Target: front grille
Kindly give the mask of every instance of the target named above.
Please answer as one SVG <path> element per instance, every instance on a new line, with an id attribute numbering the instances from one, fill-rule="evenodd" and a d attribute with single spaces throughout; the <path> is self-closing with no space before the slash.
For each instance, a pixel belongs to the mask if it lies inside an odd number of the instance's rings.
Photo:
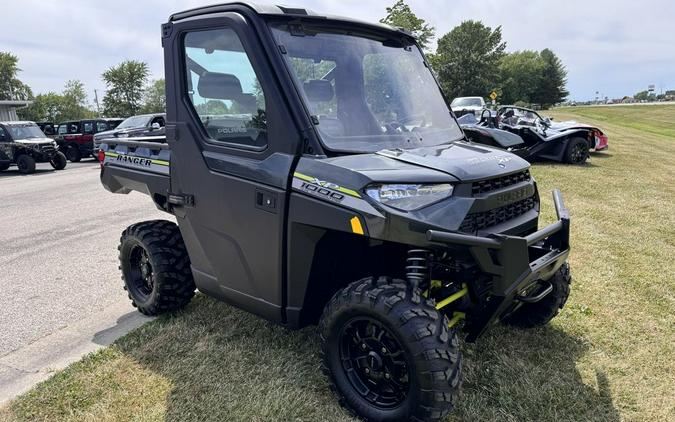
<path id="1" fill-rule="evenodd" d="M 44 154 L 47 155 L 51 155 L 55 152 L 55 148 L 51 145 L 44 145 L 40 147 L 40 151 Z"/>
<path id="2" fill-rule="evenodd" d="M 528 169 L 520 172 L 485 180 L 474 182 L 472 185 L 472 194 L 474 195 L 489 192 L 507 187 L 521 182 L 530 180 L 530 173 Z"/>
<path id="3" fill-rule="evenodd" d="M 473 232 L 505 222 L 524 214 L 536 206 L 535 196 L 532 197 L 504 206 L 483 212 L 468 214 L 458 229 L 462 232 Z"/>

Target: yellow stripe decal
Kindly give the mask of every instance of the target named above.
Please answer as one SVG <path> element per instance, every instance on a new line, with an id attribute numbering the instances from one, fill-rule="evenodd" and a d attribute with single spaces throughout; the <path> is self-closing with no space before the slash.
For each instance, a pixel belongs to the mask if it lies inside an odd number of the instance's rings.
<path id="1" fill-rule="evenodd" d="M 357 191 L 339 186 L 335 185 L 331 183 L 332 186 L 326 186 L 318 182 L 316 178 L 298 172 L 294 172 L 294 176 L 302 180 L 319 185 L 320 186 L 339 191 L 348 195 L 356 197 L 361 199 L 361 195 Z"/>
<path id="2" fill-rule="evenodd" d="M 364 231 L 359 218 L 355 215 L 350 221 L 352 232 L 356 234 L 364 235 Z"/>

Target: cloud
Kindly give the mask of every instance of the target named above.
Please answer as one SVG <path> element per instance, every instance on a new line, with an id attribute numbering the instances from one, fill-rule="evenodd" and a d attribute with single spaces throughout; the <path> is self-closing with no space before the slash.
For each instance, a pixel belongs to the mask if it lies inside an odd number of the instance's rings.
<path id="1" fill-rule="evenodd" d="M 501 26 L 510 51 L 526 49 L 539 50 L 549 47 L 560 56 L 568 71 L 568 86 L 572 98 L 579 100 L 593 98 L 596 90 L 611 97 L 632 94 L 652 83 L 664 88 L 675 89 L 675 45 L 670 27 L 675 16 L 675 3 L 669 0 L 623 1 L 608 1 L 569 0 L 564 2 L 521 0 L 516 2 L 461 0 L 410 0 L 409 4 L 416 13 L 436 27 L 439 37 L 464 20 L 477 19 L 492 27 Z M 85 1 L 79 0 L 47 2 L 36 0 L 24 0 L 3 5 L 3 26 L 0 32 L 0 50 L 12 52 L 20 57 L 21 78 L 37 92 L 60 91 L 68 79 L 79 79 L 84 82 L 91 100 L 94 88 L 101 94 L 105 87 L 99 76 L 104 70 L 126 59 L 136 59 L 148 62 L 153 78 L 163 77 L 163 55 L 160 38 L 160 27 L 171 13 L 210 3 L 214 0 Z M 296 0 L 288 1 L 320 13 L 344 15 L 368 21 L 376 21 L 384 15 L 384 9 L 395 1 L 330 0 Z"/>

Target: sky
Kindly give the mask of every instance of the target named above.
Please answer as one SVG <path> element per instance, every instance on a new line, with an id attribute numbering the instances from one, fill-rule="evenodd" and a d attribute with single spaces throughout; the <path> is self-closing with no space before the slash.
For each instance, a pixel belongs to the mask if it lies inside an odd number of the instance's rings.
<path id="1" fill-rule="evenodd" d="M 466 19 L 480 20 L 491 27 L 501 26 L 507 51 L 552 49 L 561 59 L 568 71 L 569 99 L 579 101 L 594 99 L 597 91 L 602 97 L 617 98 L 647 89 L 648 85 L 655 84 L 657 93 L 675 87 L 675 0 L 566 0 L 562 1 L 534 0 L 505 1 L 495 0 L 409 0 L 408 3 L 416 14 L 435 27 L 438 38 Z M 100 76 L 102 72 L 126 59 L 142 60 L 149 64 L 153 79 L 163 77 L 163 60 L 159 27 L 173 13 L 200 5 L 217 3 L 217 0 L 50 0 L 2 0 L 2 23 L 0 27 L 0 51 L 9 51 L 19 57 L 20 79 L 32 87 L 34 93 L 60 92 L 68 79 L 78 79 L 83 82 L 93 105 L 95 89 L 101 99 L 105 88 Z M 281 3 L 304 7 L 322 14 L 342 15 L 367 21 L 377 21 L 385 15 L 385 8 L 395 0 L 338 0 L 285 0 Z"/>

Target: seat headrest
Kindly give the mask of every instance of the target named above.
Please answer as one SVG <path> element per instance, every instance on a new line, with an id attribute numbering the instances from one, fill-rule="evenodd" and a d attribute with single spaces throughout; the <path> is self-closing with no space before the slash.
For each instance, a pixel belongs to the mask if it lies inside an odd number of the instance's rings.
<path id="1" fill-rule="evenodd" d="M 241 84 L 237 77 L 231 74 L 212 72 L 205 72 L 200 76 L 197 89 L 199 94 L 202 98 L 226 100 L 234 99 L 242 95 L 242 91 Z"/>
<path id="2" fill-rule="evenodd" d="M 307 97 L 309 101 L 316 102 L 327 102 L 332 100 L 334 96 L 334 90 L 332 85 L 330 81 L 321 79 L 315 80 L 309 80 L 303 83 L 303 88 Z"/>

